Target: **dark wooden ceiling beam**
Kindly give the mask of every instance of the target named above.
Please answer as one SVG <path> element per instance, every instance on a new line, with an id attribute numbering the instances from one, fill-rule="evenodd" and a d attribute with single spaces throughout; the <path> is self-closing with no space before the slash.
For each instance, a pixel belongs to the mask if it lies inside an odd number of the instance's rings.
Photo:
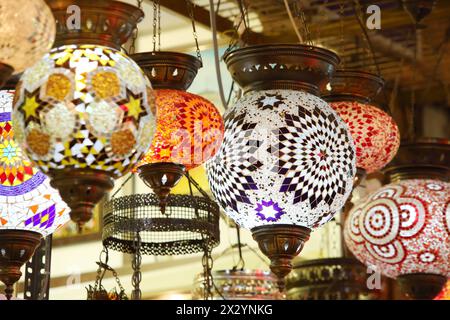
<path id="1" fill-rule="evenodd" d="M 160 0 L 160 5 L 178 14 L 190 19 L 189 12 L 185 1 L 164 0 Z M 232 34 L 235 27 L 232 21 L 220 15 L 216 15 L 216 24 L 217 32 L 224 35 L 229 36 Z M 204 26 L 211 29 L 210 16 L 209 10 L 199 6 L 194 6 L 194 17 L 196 22 Z M 246 36 L 249 43 L 261 43 L 270 42 L 271 38 L 259 33 L 248 30 Z M 153 2 L 150 0 L 146 0 L 150 3 Z"/>

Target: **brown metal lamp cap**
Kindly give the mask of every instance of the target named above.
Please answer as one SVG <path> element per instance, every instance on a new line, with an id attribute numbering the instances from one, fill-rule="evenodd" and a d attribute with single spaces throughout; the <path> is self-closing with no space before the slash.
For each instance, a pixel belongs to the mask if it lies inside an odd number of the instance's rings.
<path id="1" fill-rule="evenodd" d="M 403 293 L 408 297 L 415 300 L 431 300 L 437 296 L 441 291 L 444 287 L 447 281 L 447 277 L 438 274 L 419 273 L 407 274 L 396 277 L 398 282 Z"/>
<path id="2" fill-rule="evenodd" d="M 21 72 L 20 74 L 16 74 L 7 79 L 7 80 L 2 87 L 1 85 L 0 88 L 2 90 L 15 90 L 16 87 L 19 81 L 22 74 Z M 0 73 L 1 75 L 1 70 Z M 0 81 L 1 83 L 1 79 Z"/>
<path id="3" fill-rule="evenodd" d="M 202 63 L 198 58 L 188 54 L 174 52 L 160 51 L 148 52 L 129 55 L 141 68 L 150 80 L 153 88 L 156 89 L 166 89 L 187 90 L 197 74 L 198 70 L 202 67 Z"/>
<path id="4" fill-rule="evenodd" d="M 291 271 L 293 267 L 292 261 L 301 251 L 306 241 L 309 239 L 311 231 L 309 228 L 292 225 L 269 225 L 256 227 L 251 230 L 254 240 L 257 241 L 259 248 L 263 254 L 269 258 L 271 262 L 270 267 L 271 271 L 278 277 L 278 285 L 280 292 L 283 292 L 285 287 L 285 278 Z"/>
<path id="5" fill-rule="evenodd" d="M 64 169 L 60 170 L 52 170 L 48 173 L 51 177 L 50 185 L 59 191 L 62 198 L 71 209 L 70 216 L 73 222 L 77 223 L 80 233 L 85 223 L 89 221 L 92 217 L 94 208 L 101 200 L 114 186 L 114 181 L 112 176 L 103 171 L 91 169 Z"/>
<path id="6" fill-rule="evenodd" d="M 323 92 L 322 98 L 328 102 L 343 101 L 357 101 L 363 103 L 367 103 L 374 99 L 382 89 L 384 85 L 384 80 L 380 77 L 374 74 L 362 71 L 354 70 L 337 70 L 330 81 L 330 86 L 326 88 Z"/>
<path id="7" fill-rule="evenodd" d="M 19 280 L 22 275 L 21 268 L 31 257 L 40 243 L 42 238 L 42 235 L 36 232 L 25 230 L 17 230 L 5 229 L 0 231 L 0 280 L 6 285 L 5 294 L 8 300 L 12 298 L 13 290 L 13 285 Z"/>
<path id="8" fill-rule="evenodd" d="M 154 193 L 158 196 L 160 208 L 163 215 L 168 202 L 168 198 L 171 190 L 180 180 L 185 173 L 186 170 L 184 165 L 173 163 L 152 163 L 150 164 L 146 164 L 139 167 L 138 168 L 139 177 L 143 180 L 146 185 L 152 189 Z"/>
<path id="9" fill-rule="evenodd" d="M 382 171 L 390 182 L 395 182 L 407 179 L 438 179 L 444 181 L 450 181 L 450 141 L 446 139 L 427 138 L 423 138 L 415 141 L 402 141 L 396 156 Z"/>
<path id="10" fill-rule="evenodd" d="M 267 45 L 262 45 L 245 47 L 228 52 L 224 57 L 225 62 L 233 78 L 242 88 L 246 92 L 254 90 L 284 89 L 299 90 L 306 91 L 318 95 L 320 91 L 324 89 L 332 76 L 340 60 L 336 54 L 329 50 L 313 46 L 289 44 L 271 44 Z"/>
<path id="11" fill-rule="evenodd" d="M 14 71 L 14 70 L 10 65 L 2 63 L 0 63 L 0 89 L 7 89 L 5 86 L 7 82 L 10 78 Z"/>
<path id="12" fill-rule="evenodd" d="M 144 18 L 144 12 L 137 7 L 123 2 L 106 0 L 46 0 L 54 15 L 56 20 L 57 33 L 54 46 L 58 47 L 62 45 L 79 44 L 90 45 L 100 45 L 110 47 L 119 50 L 123 44 L 127 41 L 133 32 L 137 25 Z M 79 29 L 76 29 L 76 19 L 79 12 Z M 70 6 L 74 10 L 67 10 Z"/>

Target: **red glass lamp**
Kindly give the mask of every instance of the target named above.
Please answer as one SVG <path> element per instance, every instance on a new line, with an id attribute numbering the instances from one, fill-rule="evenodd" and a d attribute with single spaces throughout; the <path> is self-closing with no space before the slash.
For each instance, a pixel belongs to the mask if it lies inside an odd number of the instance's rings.
<path id="1" fill-rule="evenodd" d="M 373 74 L 361 71 L 345 70 L 338 70 L 330 83 L 331 89 L 325 94 L 324 99 L 329 102 L 333 109 L 335 109 L 348 126 L 353 138 L 356 150 L 358 174 L 359 178 L 363 177 L 367 174 L 378 171 L 390 162 L 397 152 L 400 142 L 400 134 L 397 126 L 393 119 L 385 112 L 369 102 L 382 90 L 384 82 L 381 78 Z"/>
<path id="2" fill-rule="evenodd" d="M 346 243 L 351 252 L 364 264 L 375 266 L 377 270 L 388 277 L 395 278 L 406 295 L 415 299 L 432 299 L 441 291 L 450 275 L 450 202 L 450 168 L 447 160 L 450 155 L 449 143 L 441 141 L 423 140 L 415 143 L 404 143 L 400 148 L 398 155 L 385 171 L 391 182 L 353 208 L 346 222 L 344 233 Z"/>
<path id="3" fill-rule="evenodd" d="M 159 197 L 162 211 L 164 211 L 166 201 L 172 187 L 176 185 L 185 171 L 195 168 L 210 159 L 218 150 L 222 142 L 224 127 L 220 113 L 212 103 L 198 95 L 186 92 L 201 66 L 201 61 L 194 56 L 173 52 L 160 52 L 153 52 L 136 54 L 132 56 L 150 79 L 155 90 L 155 100 L 157 119 L 157 126 L 155 135 L 150 148 L 135 169 L 143 180 Z"/>

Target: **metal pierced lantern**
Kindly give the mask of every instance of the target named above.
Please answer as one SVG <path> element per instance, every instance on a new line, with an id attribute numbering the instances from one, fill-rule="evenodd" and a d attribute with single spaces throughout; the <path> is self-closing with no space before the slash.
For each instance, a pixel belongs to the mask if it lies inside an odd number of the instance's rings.
<path id="1" fill-rule="evenodd" d="M 291 300 L 359 300 L 372 299 L 377 296 L 367 288 L 367 268 L 358 261 L 353 258 L 348 258 L 341 257 L 334 258 L 300 261 L 294 265 L 293 270 L 288 276 L 286 280 L 287 298 Z"/>
<path id="2" fill-rule="evenodd" d="M 333 77 L 331 81 L 331 90 L 325 92 L 323 97 L 346 123 L 352 135 L 356 150 L 357 168 L 368 174 L 378 171 L 391 161 L 395 155 L 399 147 L 400 141 L 400 134 L 397 126 L 393 119 L 385 112 L 375 106 L 369 103 L 380 91 L 385 83 L 379 76 L 360 71 L 338 70 Z"/>
<path id="3" fill-rule="evenodd" d="M 312 229 L 316 228 L 329 221 L 344 204 L 352 189 L 352 181 L 355 174 L 355 158 L 353 142 L 345 124 L 328 104 L 317 96 L 319 89 L 326 86 L 339 60 L 333 52 L 321 48 L 298 45 L 264 45 L 238 49 L 227 54 L 225 60 L 233 78 L 240 84 L 245 94 L 225 115 L 225 131 L 224 140 L 218 153 L 208 164 L 208 176 L 212 192 L 226 213 L 244 228 L 251 230 L 263 253 L 271 259 L 271 269 L 280 279 L 280 288 L 283 288 L 283 279 L 292 267 L 290 260 L 300 252 Z"/>
<path id="4" fill-rule="evenodd" d="M 1 162 L 0 171 L 0 279 L 7 287 L 5 291 L 8 298 L 11 298 L 13 284 L 21 278 L 21 266 L 28 261 L 40 243 L 42 237 L 51 234 L 69 220 L 69 208 L 62 200 L 57 190 L 53 189 L 50 185 L 49 179 L 41 172 L 36 169 L 25 157 L 22 151 L 15 141 L 15 133 L 13 129 L 11 115 L 14 90 L 0 90 L 0 158 Z"/>
<path id="5" fill-rule="evenodd" d="M 156 132 L 149 150 L 135 169 L 143 180 L 160 197 L 161 210 L 164 211 L 169 192 L 179 181 L 185 170 L 190 170 L 202 164 L 213 156 L 219 148 L 223 137 L 223 121 L 220 113 L 212 103 L 200 96 L 186 92 L 194 79 L 202 62 L 196 57 L 182 53 L 157 51 L 131 55 L 150 79 L 155 90 L 155 102 L 157 117 L 157 123 Z"/>
<path id="6" fill-rule="evenodd" d="M 215 287 L 213 291 L 212 299 L 217 300 L 278 300 L 283 298 L 277 287 L 277 277 L 268 271 L 258 270 L 231 270 L 221 270 L 212 272 Z M 203 298 L 204 290 L 204 274 L 198 274 L 194 282 L 194 289 L 192 293 L 192 297 L 195 301 Z"/>
<path id="7" fill-rule="evenodd" d="M 51 182 L 71 208 L 71 218 L 81 226 L 91 218 L 93 209 L 107 191 L 113 187 L 113 178 L 118 178 L 130 170 L 149 147 L 154 132 L 154 118 L 149 105 L 152 90 L 149 82 L 137 64 L 119 50 L 143 15 L 140 9 L 122 2 L 108 1 L 50 1 L 51 7 L 58 21 L 57 47 L 32 67 L 25 71 L 18 84 L 15 97 L 13 117 L 18 141 L 31 160 L 45 173 L 51 176 Z M 66 7 L 73 4 L 81 7 L 81 30 L 66 30 Z"/>
<path id="8" fill-rule="evenodd" d="M 135 253 L 135 235 L 139 234 L 141 240 L 140 253 L 151 255 L 176 255 L 200 252 L 204 250 L 205 246 L 210 249 L 218 245 L 220 240 L 219 227 L 220 210 L 216 203 L 203 197 L 188 195 L 171 195 L 168 199 L 166 214 L 162 213 L 159 207 L 159 198 L 153 194 L 136 194 L 113 199 L 105 204 L 104 211 L 103 234 L 103 243 L 107 248 L 127 253 Z"/>
<path id="9" fill-rule="evenodd" d="M 19 73 L 31 66 L 43 57 L 51 48 L 53 44 L 55 35 L 55 22 L 51 11 L 44 0 L 2 0 L 0 6 L 0 21 L 2 21 L 2 25 L 0 29 L 0 89 L 12 73 Z"/>
<path id="10" fill-rule="evenodd" d="M 450 167 L 448 161 L 450 154 L 449 143 L 422 142 L 406 143 L 401 146 L 398 155 L 386 170 L 392 182 L 377 191 L 352 209 L 345 225 L 345 240 L 348 247 L 356 257 L 366 265 L 374 265 L 380 272 L 389 277 L 396 278 L 405 293 L 413 298 L 430 299 L 437 295 L 450 275 L 450 186 L 448 182 L 450 175 Z"/>

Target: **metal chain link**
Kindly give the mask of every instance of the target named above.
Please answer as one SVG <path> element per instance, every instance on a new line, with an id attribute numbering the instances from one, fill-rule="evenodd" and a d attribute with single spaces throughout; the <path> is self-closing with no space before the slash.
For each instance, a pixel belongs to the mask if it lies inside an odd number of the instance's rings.
<path id="1" fill-rule="evenodd" d="M 300 5 L 300 2 L 294 2 L 294 14 L 298 17 L 300 18 L 301 24 L 303 28 L 306 41 L 306 43 L 312 46 L 314 44 L 313 43 L 310 30 L 306 20 L 306 17 Z"/>
<path id="2" fill-rule="evenodd" d="M 341 50 L 344 51 L 345 44 L 344 33 L 344 18 L 345 8 L 345 4 L 344 0 L 340 0 L 339 3 L 339 8 L 340 28 L 340 40 Z M 341 61 L 342 67 L 344 70 L 345 68 L 345 60 L 343 56 L 342 58 L 342 63 Z"/>
<path id="3" fill-rule="evenodd" d="M 210 244 L 209 237 L 201 233 L 203 248 L 202 264 L 203 268 L 204 279 L 203 283 L 204 287 L 204 300 L 207 300 L 213 296 L 212 291 L 213 286 L 214 288 L 214 283 L 212 275 L 213 262 L 212 253 L 212 248 Z M 191 197 L 193 197 L 193 190 L 192 185 L 194 185 L 200 192 L 204 196 L 209 199 L 209 197 L 206 192 L 202 190 L 196 181 L 186 171 L 185 175 L 188 180 L 188 184 Z M 193 206 L 195 209 L 196 218 L 200 218 L 197 207 Z M 210 217 L 208 214 L 208 221 L 210 221 Z"/>
<path id="4" fill-rule="evenodd" d="M 119 286 L 120 292 L 125 292 L 125 290 L 121 283 L 117 273 L 114 269 L 112 273 L 118 286 Z"/>
<path id="5" fill-rule="evenodd" d="M 158 50 L 161 51 L 161 6 L 158 0 Z"/>
<path id="6" fill-rule="evenodd" d="M 204 300 L 208 300 L 208 299 L 212 298 L 212 292 L 213 284 L 212 271 L 213 265 L 212 250 L 208 244 L 207 241 L 204 241 L 204 251 L 202 259 L 202 263 L 204 276 L 203 286 L 204 284 Z M 202 234 L 202 238 L 204 237 Z"/>
<path id="7" fill-rule="evenodd" d="M 138 36 L 138 30 L 137 24 L 134 30 L 133 29 L 132 42 L 129 50 L 129 54 L 134 54 L 136 49 L 136 40 Z M 137 5 L 139 9 L 142 9 L 142 4 L 143 0 L 137 0 Z"/>
<path id="8" fill-rule="evenodd" d="M 153 52 L 156 52 L 157 47 L 157 43 L 158 23 L 158 12 L 159 0 L 154 0 L 152 1 L 153 5 L 153 34 L 152 38 L 153 48 Z"/>
<path id="9" fill-rule="evenodd" d="M 191 21 L 193 31 L 193 35 L 196 47 L 196 53 L 197 57 L 202 63 L 203 65 L 203 61 L 201 55 L 199 46 L 197 30 L 196 29 L 194 13 L 195 5 L 192 1 L 193 0 L 186 0 L 188 11 Z"/>
<path id="10" fill-rule="evenodd" d="M 132 300 L 141 300 L 142 294 L 140 287 L 140 285 L 142 278 L 141 269 L 140 271 L 142 259 L 140 251 L 141 247 L 141 238 L 139 232 L 137 232 L 136 235 L 134 243 L 135 244 L 133 260 L 132 261 L 132 267 L 133 271 L 132 280 L 133 289 L 131 297 Z"/>

